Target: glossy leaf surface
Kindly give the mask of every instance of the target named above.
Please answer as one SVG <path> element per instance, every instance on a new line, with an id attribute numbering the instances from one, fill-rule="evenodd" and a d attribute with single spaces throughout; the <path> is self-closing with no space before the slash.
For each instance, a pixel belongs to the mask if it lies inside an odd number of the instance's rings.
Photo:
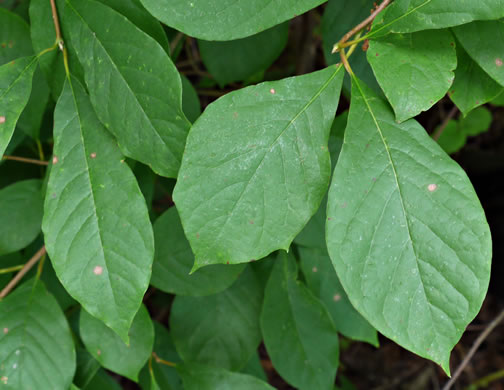
<path id="1" fill-rule="evenodd" d="M 232 370 L 240 370 L 245 366 L 259 345 L 261 338 L 259 319 L 263 294 L 262 287 L 252 271 L 248 267 L 239 279 L 228 289 L 220 293 L 204 297 L 191 297 L 177 296 L 171 309 L 170 322 L 170 327 L 177 350 L 184 362 L 206 364 Z"/>
<path id="2" fill-rule="evenodd" d="M 74 78 L 71 83 L 67 81 L 56 108 L 54 135 L 55 139 L 53 163 L 47 187 L 43 225 L 46 246 L 56 273 L 65 288 L 89 313 L 98 318 L 119 334 L 125 342 L 128 338 L 127 333 L 149 283 L 154 252 L 153 233 L 144 199 L 133 175 L 114 141 L 97 119 L 83 88 Z"/>
<path id="3" fill-rule="evenodd" d="M 220 263 L 241 263 L 262 258 L 278 248 L 287 249 L 294 238 L 316 211 L 325 193 L 330 176 L 330 159 L 327 145 L 330 129 L 337 107 L 343 76 L 342 67 L 331 66 L 319 72 L 249 87 L 227 94 L 209 106 L 191 129 L 176 187 L 173 196 L 179 212 L 186 235 L 196 256 L 195 269 L 206 265 Z"/>
<path id="4" fill-rule="evenodd" d="M 454 38 L 449 30 L 434 30 L 405 34 L 392 34 L 378 40 L 371 40 L 367 54 L 367 58 L 382 89 L 395 111 L 397 120 L 401 122 L 427 110 L 445 95 L 452 83 L 457 62 Z"/>
<path id="5" fill-rule="evenodd" d="M 176 177 L 190 124 L 182 112 L 182 88 L 179 74 L 168 55 L 158 43 L 137 28 L 123 16 L 100 3 L 88 0 L 71 1 L 67 0 L 64 19 L 69 26 L 71 39 L 85 72 L 85 78 L 92 104 L 100 120 L 116 137 L 123 153 L 127 156 L 147 164 L 158 174 L 169 177 Z"/>
<path id="6" fill-rule="evenodd" d="M 193 0 L 189 2 L 185 0 L 141 0 L 144 6 L 158 19 L 164 23 L 190 36 L 206 40 L 219 41 L 233 40 L 253 35 L 272 27 L 303 13 L 325 2 L 327 0 L 277 0 L 273 2 L 269 0 L 221 0 L 217 2 L 210 2 L 206 0 Z"/>
<path id="7" fill-rule="evenodd" d="M 43 210 L 43 199 L 41 191 L 41 180 L 31 180 L 19 181 L 7 187 L 0 190 L 0 232 L 0 255 L 3 255 L 15 252 L 28 246 L 39 234 L 41 230 L 41 226 Z"/>
<path id="8" fill-rule="evenodd" d="M 261 327 L 265 345 L 274 366 L 281 376 L 294 387 L 304 389 L 311 389 L 332 390 L 339 361 L 339 349 L 338 334 L 327 310 L 323 305 L 297 278 L 297 266 L 295 260 L 291 255 L 281 252 L 276 259 L 276 263 L 266 287 L 264 302 L 261 315 Z"/>
<path id="9" fill-rule="evenodd" d="M 469 323 L 479 310 L 488 286 L 491 254 L 490 232 L 481 206 L 470 182 L 463 170 L 443 152 L 418 123 L 411 120 L 398 125 L 388 106 L 378 98 L 360 81 L 354 77 L 350 112 L 343 146 L 330 189 L 327 213 L 326 238 L 330 255 L 339 277 L 353 305 L 376 329 L 402 346 L 441 365 L 448 373 L 450 352 Z"/>
<path id="10" fill-rule="evenodd" d="M 200 269 L 194 273 L 190 274 L 194 261 L 194 256 L 184 233 L 177 211 L 174 206 L 157 219 L 154 225 L 155 245 L 155 256 L 151 284 L 163 291 L 173 294 L 191 296 L 201 296 L 215 294 L 227 288 L 233 284 L 244 269 L 244 265 L 213 265 Z"/>
<path id="11" fill-rule="evenodd" d="M 37 65 L 37 61 L 36 57 L 24 57 L 0 66 L 0 158 L 2 157 L 11 139 L 18 120 L 30 97 L 31 92 L 33 75 Z"/>
<path id="12" fill-rule="evenodd" d="M 6 298 L 0 302 L 0 322 L 2 330 L 0 334 L 0 375 L 3 388 L 10 390 L 19 389 L 66 389 L 70 387 L 76 366 L 75 348 L 67 321 L 62 311 L 54 297 L 48 293 L 43 284 L 32 280 L 20 286 Z"/>

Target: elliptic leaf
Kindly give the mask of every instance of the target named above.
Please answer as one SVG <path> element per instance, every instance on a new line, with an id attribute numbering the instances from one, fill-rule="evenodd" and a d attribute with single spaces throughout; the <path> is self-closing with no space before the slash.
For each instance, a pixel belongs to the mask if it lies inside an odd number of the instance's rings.
<path id="1" fill-rule="evenodd" d="M 239 279 L 228 289 L 220 293 L 204 297 L 191 297 L 177 296 L 171 309 L 170 322 L 170 327 L 177 350 L 181 357 L 185 362 L 206 364 L 232 370 L 240 370 L 245 366 L 259 345 L 261 338 L 261 334 L 259 326 L 259 317 L 263 297 L 261 285 L 250 268 L 247 268 Z"/>
<path id="2" fill-rule="evenodd" d="M 207 107 L 205 111 L 192 128 L 189 135 L 179 176 L 173 195 L 187 236 L 196 258 L 194 269 L 210 264 L 223 263 L 241 263 L 262 258 L 278 248 L 288 249 L 293 239 L 316 211 L 326 191 L 330 175 L 330 160 L 328 148 L 328 137 L 337 106 L 343 77 L 342 66 L 332 66 L 318 72 L 273 82 L 268 82 L 229 93 Z"/>
<path id="3" fill-rule="evenodd" d="M 412 32 L 431 29 L 438 29 L 455 26 L 471 22 L 475 20 L 492 20 L 504 17 L 504 0 L 453 1 L 449 0 L 395 0 L 392 4 L 387 7 L 379 23 L 373 27 L 373 32 L 383 31 L 400 32 Z"/>
<path id="4" fill-rule="evenodd" d="M 452 83 L 454 78 L 453 70 L 456 68 L 457 62 L 454 39 L 449 30 L 433 30 L 431 31 L 423 31 L 410 34 L 392 34 L 378 40 L 371 40 L 367 54 L 367 58 L 382 89 L 394 109 L 397 121 L 401 122 L 427 110 L 445 95 Z"/>
<path id="5" fill-rule="evenodd" d="M 200 51 L 202 60 L 208 70 L 214 77 L 221 87 L 232 82 L 245 80 L 249 77 L 261 71 L 265 71 L 277 58 L 286 46 L 287 42 L 289 27 L 289 23 L 284 23 L 270 29 L 246 38 L 231 41 L 221 42 L 199 40 L 198 44 Z"/>
<path id="6" fill-rule="evenodd" d="M 266 348 L 274 366 L 280 375 L 294 387 L 302 389 L 309 389 L 332 390 L 339 361 L 339 349 L 338 334 L 327 310 L 321 302 L 297 279 L 297 265 L 292 255 L 287 256 L 286 252 L 280 252 L 266 288 L 261 317 L 261 328 Z"/>
<path id="7" fill-rule="evenodd" d="M 458 125 L 457 121 L 451 119 L 446 125 L 442 133 L 437 141 L 438 143 L 443 149 L 447 154 L 452 154 L 458 151 L 465 145 L 467 140 L 467 136 L 461 129 Z M 439 127 L 438 126 L 434 132 L 438 131 Z"/>
<path id="8" fill-rule="evenodd" d="M 326 248 L 325 237 L 326 208 L 324 201 L 323 204 L 304 229 L 295 239 L 299 255 L 301 268 L 305 277 L 306 282 L 311 291 L 319 298 L 328 310 L 338 331 L 349 338 L 366 342 L 378 346 L 377 332 L 352 306 L 337 276 Z"/>
<path id="9" fill-rule="evenodd" d="M 28 246 L 39 234 L 41 230 L 41 226 L 43 210 L 43 198 L 41 192 L 41 180 L 33 180 L 20 181 L 0 190 L 0 255 L 3 255 L 15 252 Z"/>
<path id="10" fill-rule="evenodd" d="M 185 390 L 235 390 L 239 389 L 254 390 L 272 390 L 275 389 L 265 382 L 255 377 L 244 374 L 236 373 L 219 368 L 205 366 L 201 365 L 191 364 L 178 367 L 178 370 L 183 380 Z"/>
<path id="11" fill-rule="evenodd" d="M 490 101 L 501 93 L 502 87 L 487 74 L 465 51 L 459 43 L 457 46 L 457 60 L 458 64 L 455 73 L 455 78 L 448 94 L 451 99 L 465 116 L 473 109 Z"/>
<path id="12" fill-rule="evenodd" d="M 67 0 L 64 19 L 69 26 L 71 38 L 79 59 L 85 71 L 85 78 L 93 106 L 100 120 L 116 137 L 123 153 L 127 156 L 147 164 L 158 174 L 169 177 L 176 177 L 182 156 L 190 123 L 185 117 L 182 111 L 182 88 L 179 74 L 168 55 L 156 41 L 137 28 L 123 16 L 103 4 L 88 0 L 71 1 Z"/>
<path id="13" fill-rule="evenodd" d="M 127 333 L 149 283 L 154 252 L 153 233 L 144 199 L 133 175 L 113 139 L 98 121 L 83 87 L 75 80 L 66 83 L 56 107 L 54 133 L 55 141 L 53 163 L 47 188 L 43 224 L 46 246 L 56 274 L 67 291 L 74 298 L 91 314 L 100 319 L 127 342 Z"/>
<path id="14" fill-rule="evenodd" d="M 227 288 L 233 284 L 244 269 L 244 265 L 213 265 L 200 269 L 194 273 L 190 274 L 194 261 L 194 256 L 185 235 L 176 209 L 172 207 L 156 220 L 154 225 L 155 247 L 155 255 L 151 283 L 155 287 L 166 292 L 179 295 L 200 296 L 214 294 Z"/>
<path id="15" fill-rule="evenodd" d="M 0 8 L 0 65 L 2 65 L 17 58 L 33 55 L 33 51 L 31 46 L 30 33 L 28 24 L 21 18 L 17 15 L 4 9 Z"/>
<path id="16" fill-rule="evenodd" d="M 470 112 L 465 118 L 460 119 L 459 124 L 463 132 L 469 136 L 476 136 L 488 130 L 491 124 L 493 119 L 492 114 L 488 108 L 484 107 L 480 107 Z"/>
<path id="17" fill-rule="evenodd" d="M 210 2 L 206 0 L 194 0 L 190 1 L 184 0 L 141 0 L 146 9 L 162 22 L 188 35 L 205 40 L 233 40 L 253 35 L 290 19 L 322 4 L 327 0 L 277 0 L 273 2 L 269 0 L 220 0 L 216 2 Z"/>
<path id="18" fill-rule="evenodd" d="M 478 312 L 488 287 L 491 258 L 491 242 L 490 233 L 482 208 L 471 184 L 463 170 L 443 152 L 414 119 L 397 125 L 391 109 L 361 82 L 354 77 L 350 112 L 343 146 L 330 189 L 327 213 L 326 236 L 329 253 L 341 282 L 353 305 L 377 330 L 409 350 L 441 364 L 445 371 L 449 372 L 449 354 L 468 324 Z"/>
<path id="19" fill-rule="evenodd" d="M 31 389 L 69 389 L 76 367 L 76 360 L 75 349 L 70 330 L 64 314 L 53 296 L 48 293 L 42 282 L 32 280 L 22 285 L 0 302 L 0 326 L 2 330 L 0 334 L 0 374 L 2 388 L 8 390 Z"/>
<path id="20" fill-rule="evenodd" d="M 138 381 L 138 374 L 143 366 L 147 361 L 153 350 L 154 336 L 154 328 L 147 309 L 142 304 L 134 319 L 129 334 L 130 343 L 127 346 L 114 332 L 84 310 L 81 311 L 79 324 L 80 334 L 86 348 L 102 366 L 112 371 L 128 378 L 134 381 Z"/>
<path id="21" fill-rule="evenodd" d="M 457 27 L 453 29 L 456 36 L 466 51 L 485 72 L 502 86 L 504 86 L 504 20 L 496 21 L 479 21 Z"/>
<path id="22" fill-rule="evenodd" d="M 0 66 L 0 160 L 3 155 L 11 139 L 18 120 L 30 97 L 32 86 L 32 80 L 37 64 L 37 57 L 24 57 Z"/>

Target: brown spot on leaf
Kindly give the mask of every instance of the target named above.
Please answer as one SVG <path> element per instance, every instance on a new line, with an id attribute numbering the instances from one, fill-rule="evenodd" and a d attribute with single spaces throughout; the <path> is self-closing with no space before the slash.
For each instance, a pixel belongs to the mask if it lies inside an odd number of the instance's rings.
<path id="1" fill-rule="evenodd" d="M 101 351 L 99 348 L 97 351 L 97 355 L 100 356 L 101 355 Z"/>
<path id="2" fill-rule="evenodd" d="M 229 265 L 231 263 L 228 261 L 225 263 Z"/>
<path id="3" fill-rule="evenodd" d="M 314 273 L 318 272 L 318 268 L 317 267 L 313 267 L 312 270 L 313 274 Z"/>
<path id="4" fill-rule="evenodd" d="M 254 223 L 254 221 L 252 220 L 248 222 L 253 225 Z"/>
<path id="5" fill-rule="evenodd" d="M 90 158 L 92 158 L 92 159 L 96 158 L 96 153 L 94 152 L 90 154 Z"/>
<path id="6" fill-rule="evenodd" d="M 379 55 L 379 53 L 376 53 L 375 56 L 378 57 Z"/>
<path id="7" fill-rule="evenodd" d="M 3 327 L 3 333 L 6 334 L 9 332 L 9 329 L 5 327 L 4 329 Z"/>
<path id="8" fill-rule="evenodd" d="M 333 296 L 333 300 L 336 302 L 337 302 L 341 300 L 341 296 L 340 294 L 336 294 Z"/>
<path id="9" fill-rule="evenodd" d="M 54 166 L 56 164 L 60 161 L 59 160 L 57 156 L 53 156 L 52 162 Z"/>
<path id="10" fill-rule="evenodd" d="M 329 221 L 333 219 L 330 217 L 327 218 L 328 222 Z"/>
<path id="11" fill-rule="evenodd" d="M 99 266 L 95 266 L 93 270 L 93 273 L 96 275 L 101 275 L 103 272 L 103 267 Z"/>

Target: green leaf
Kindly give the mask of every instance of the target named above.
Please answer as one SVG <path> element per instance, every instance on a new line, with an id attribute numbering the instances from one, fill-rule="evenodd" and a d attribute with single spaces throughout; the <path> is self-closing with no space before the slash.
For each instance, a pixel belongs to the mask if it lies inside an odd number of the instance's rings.
<path id="1" fill-rule="evenodd" d="M 77 350 L 77 368 L 75 376 L 73 380 L 79 387 L 84 388 L 92 382 L 98 372 L 100 368 L 100 364 L 85 348 L 78 346 L 76 352 Z"/>
<path id="2" fill-rule="evenodd" d="M 473 109 L 490 101 L 501 93 L 502 87 L 491 78 L 487 74 L 465 51 L 459 43 L 457 46 L 457 59 L 458 65 L 455 71 L 455 78 L 448 94 L 451 99 L 465 116 Z"/>
<path id="3" fill-rule="evenodd" d="M 245 366 L 259 345 L 261 338 L 259 323 L 263 291 L 260 284 L 251 269 L 247 268 L 239 279 L 228 289 L 220 293 L 204 297 L 191 297 L 177 296 L 171 308 L 170 321 L 170 327 L 177 350 L 184 362 L 206 364 L 232 370 L 240 370 Z"/>
<path id="4" fill-rule="evenodd" d="M 201 114 L 201 106 L 199 98 L 197 93 L 195 89 L 191 83 L 185 75 L 181 75 L 183 94 L 182 99 L 182 103 L 183 111 L 190 122 L 194 123 Z"/>
<path id="5" fill-rule="evenodd" d="M 319 72 L 249 87 L 227 94 L 208 106 L 190 131 L 179 176 L 173 195 L 187 236 L 196 258 L 194 270 L 210 263 L 241 263 L 260 258 L 279 248 L 287 249 L 294 238 L 317 210 L 326 191 L 330 175 L 330 159 L 327 145 L 330 129 L 338 102 L 343 76 L 342 67 L 331 66 Z"/>
<path id="6" fill-rule="evenodd" d="M 28 24 L 21 18 L 13 13 L 1 8 L 0 9 L 0 65 L 3 65 L 17 58 L 33 55 L 33 50 L 31 44 L 29 28 Z"/>
<path id="7" fill-rule="evenodd" d="M 156 220 L 154 225 L 155 247 L 155 255 L 151 283 L 155 287 L 163 291 L 179 295 L 200 296 L 214 294 L 227 288 L 233 284 L 244 269 L 244 265 L 212 265 L 201 269 L 192 274 L 190 272 L 194 262 L 194 256 L 185 235 L 176 209 L 172 207 Z"/>
<path id="8" fill-rule="evenodd" d="M 296 238 L 294 242 L 298 245 L 298 250 L 301 268 L 308 286 L 313 293 L 319 298 L 328 310 L 337 330 L 345 336 L 356 340 L 365 341 L 373 345 L 378 346 L 377 332 L 352 306 L 338 278 L 327 252 L 325 240 L 325 231 L 326 215 L 324 203 L 300 234 Z"/>
<path id="9" fill-rule="evenodd" d="M 463 132 L 469 136 L 476 136 L 488 130 L 491 124 L 493 119 L 492 114 L 486 107 L 480 107 L 470 112 L 465 118 L 460 119 L 459 124 Z"/>
<path id="10" fill-rule="evenodd" d="M 3 155 L 11 139 L 18 120 L 30 97 L 33 75 L 36 69 L 37 61 L 37 57 L 24 57 L 0 66 L 0 160 Z"/>
<path id="11" fill-rule="evenodd" d="M 189 365 L 178 366 L 178 370 L 183 380 L 185 390 L 235 390 L 239 389 L 248 390 L 272 390 L 275 389 L 265 382 L 261 380 L 249 375 L 231 372 L 220 368 L 211 367 L 200 365 L 191 364 Z"/>
<path id="12" fill-rule="evenodd" d="M 75 348 L 67 321 L 56 300 L 47 291 L 42 282 L 32 280 L 22 285 L 0 302 L 0 321 L 2 328 L 0 335 L 0 372 L 2 387 L 8 389 L 67 389 L 71 384 L 76 366 Z"/>
<path id="13" fill-rule="evenodd" d="M 266 382 L 268 381 L 268 379 L 263 367 L 262 366 L 260 357 L 258 353 L 254 353 L 251 358 L 245 367 L 242 371 L 245 374 L 251 375 L 256 377 Z"/>
<path id="14" fill-rule="evenodd" d="M 457 38 L 467 52 L 484 71 L 500 85 L 504 87 L 504 19 L 497 21 L 479 21 L 454 28 L 453 30 Z"/>
<path id="15" fill-rule="evenodd" d="M 328 64 L 335 64 L 341 61 L 339 53 L 332 53 L 333 46 L 337 42 L 351 29 L 369 16 L 369 10 L 372 9 L 375 0 L 329 0 L 323 14 L 321 26 L 323 43 L 323 50 L 325 59 Z M 358 48 L 349 59 L 352 69 L 357 76 L 361 78 L 377 92 L 382 93 L 366 57 L 366 53 Z M 351 88 L 350 78 L 345 76 L 344 85 L 345 90 L 349 92 Z"/>
<path id="16" fill-rule="evenodd" d="M 503 90 L 496 98 L 492 99 L 491 104 L 497 106 L 504 106 L 504 88 Z"/>
<path id="17" fill-rule="evenodd" d="M 453 70 L 456 68 L 457 62 L 454 39 L 449 30 L 433 30 L 431 31 L 423 31 L 410 34 L 392 34 L 378 40 L 371 40 L 367 54 L 367 58 L 382 89 L 394 109 L 397 120 L 401 122 L 427 110 L 445 95 L 453 82 L 454 76 Z"/>
<path id="18" fill-rule="evenodd" d="M 138 28 L 153 38 L 159 43 L 168 54 L 170 53 L 170 47 L 167 36 L 160 23 L 150 14 L 144 8 L 139 0 L 98 0 L 101 2 L 124 16 Z"/>
<path id="19" fill-rule="evenodd" d="M 116 137 L 123 153 L 127 156 L 147 164 L 158 174 L 169 177 L 176 177 L 190 124 L 182 112 L 182 89 L 179 75 L 168 55 L 156 41 L 138 29 L 124 17 L 100 3 L 88 0 L 66 1 L 67 6 L 64 15 L 64 20 L 69 26 L 71 39 L 85 72 L 85 78 L 93 106 L 99 118 Z"/>
<path id="20" fill-rule="evenodd" d="M 265 345 L 269 355 L 276 370 L 288 383 L 297 388 L 304 389 L 311 389 L 332 390 L 339 361 L 339 347 L 337 331 L 325 307 L 297 278 L 297 265 L 292 255 L 281 252 L 278 256 L 275 267 L 267 284 L 261 316 L 261 327 Z"/>
<path id="21" fill-rule="evenodd" d="M 146 9 L 160 21 L 190 36 L 202 39 L 224 41 L 233 40 L 253 35 L 279 24 L 318 6 L 327 0 L 278 0 L 274 2 L 267 0 L 221 0 L 217 3 L 206 0 L 193 0 L 189 2 L 185 0 L 141 0 Z"/>
<path id="22" fill-rule="evenodd" d="M 56 107 L 54 133 L 55 138 L 53 165 L 50 174 L 45 202 L 43 225 L 46 246 L 56 273 L 65 288 L 89 313 L 103 321 L 127 342 L 130 325 L 139 307 L 149 283 L 154 252 L 153 233 L 144 199 L 129 167 L 125 163 L 116 143 L 99 122 L 81 85 L 74 79 L 66 83 Z"/>
<path id="23" fill-rule="evenodd" d="M 390 5 L 386 9 L 380 24 L 373 25 L 373 32 L 383 32 L 387 31 L 396 32 L 412 32 L 429 29 L 439 29 L 463 24 L 471 22 L 475 20 L 489 20 L 498 19 L 504 17 L 504 0 L 453 1 L 449 0 L 396 0 Z"/>
<path id="24" fill-rule="evenodd" d="M 443 149 L 447 154 L 452 154 L 458 151 L 466 144 L 467 138 L 467 134 L 464 133 L 455 120 L 450 120 L 446 125 L 437 141 L 438 143 Z M 435 131 L 435 132 L 439 131 L 439 125 Z"/>
<path id="25" fill-rule="evenodd" d="M 31 180 L 19 181 L 1 190 L 0 191 L 0 231 L 0 255 L 16 252 L 28 246 L 39 234 L 41 230 L 41 226 L 43 210 L 43 200 L 41 192 L 41 180 Z"/>
<path id="26" fill-rule="evenodd" d="M 397 125 L 390 108 L 354 77 L 350 111 L 344 143 L 330 189 L 327 213 L 326 236 L 329 253 L 341 282 L 353 305 L 378 331 L 412 352 L 441 364 L 445 371 L 449 373 L 449 354 L 468 324 L 478 312 L 488 287 L 491 257 L 491 237 L 484 213 L 472 186 L 464 171 L 442 151 L 414 119 Z"/>
<path id="27" fill-rule="evenodd" d="M 106 371 L 101 368 L 89 384 L 82 390 L 123 390 L 119 385 L 112 377 L 108 375 Z"/>
<path id="28" fill-rule="evenodd" d="M 259 72 L 264 71 L 275 61 L 284 49 L 287 43 L 289 27 L 289 23 L 285 23 L 246 38 L 224 42 L 220 42 L 200 40 L 198 42 L 202 60 L 208 70 L 216 80 L 221 87 L 232 82 L 245 80 L 251 76 Z"/>
<path id="29" fill-rule="evenodd" d="M 154 328 L 147 309 L 142 305 L 136 315 L 129 332 L 129 338 L 130 342 L 127 346 L 113 331 L 108 328 L 100 321 L 92 316 L 84 310 L 81 311 L 79 324 L 80 334 L 86 348 L 97 361 L 104 367 L 112 371 L 128 378 L 134 381 L 138 381 L 138 375 L 142 367 L 147 361 L 152 353 L 154 340 Z"/>

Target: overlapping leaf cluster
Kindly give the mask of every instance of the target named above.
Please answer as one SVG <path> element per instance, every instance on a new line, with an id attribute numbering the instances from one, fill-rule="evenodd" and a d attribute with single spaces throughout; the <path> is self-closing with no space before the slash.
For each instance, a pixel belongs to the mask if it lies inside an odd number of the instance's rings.
<path id="1" fill-rule="evenodd" d="M 191 0 L 28 0 L 11 12 L 12 3 L 0 5 L 0 155 L 34 149 L 42 160 L 50 145 L 50 166 L 15 172 L 10 162 L 0 165 L 0 268 L 17 267 L 44 244 L 48 259 L 0 303 L 0 385 L 10 389 L 84 389 L 117 388 L 104 368 L 140 383 L 144 389 L 270 389 L 256 352 L 262 341 L 277 372 L 296 389 L 333 389 L 339 361 L 338 334 L 378 346 L 377 331 L 420 356 L 433 360 L 449 372 L 449 353 L 480 308 L 490 279 L 491 238 L 481 205 L 465 172 L 448 156 L 490 126 L 491 116 L 482 105 L 498 99 L 504 88 L 504 1 L 457 2 L 444 0 L 395 0 L 353 44 L 369 41 L 367 52 L 356 50 L 345 69 L 331 52 L 334 43 L 368 14 L 373 1 L 330 0 L 325 7 L 321 28 L 328 67 L 312 73 L 264 82 L 265 70 L 279 57 L 288 42 L 289 20 L 324 3 L 320 0 Z M 249 85 L 222 96 L 201 111 L 192 83 L 182 76 L 174 63 L 184 34 L 197 39 L 203 63 L 221 88 L 239 81 Z M 413 117 L 432 107 L 447 94 L 465 116 L 444 125 L 438 145 Z M 161 292 L 169 311 L 169 329 L 153 320 L 142 301 L 149 285 Z M 156 182 L 169 192 L 176 206 L 153 209 Z M 336 117 L 342 87 L 350 98 L 350 109 Z M 56 8 L 60 27 L 54 30 L 51 4 Z M 10 278 L 0 273 L 0 287 L 6 286 Z"/>

